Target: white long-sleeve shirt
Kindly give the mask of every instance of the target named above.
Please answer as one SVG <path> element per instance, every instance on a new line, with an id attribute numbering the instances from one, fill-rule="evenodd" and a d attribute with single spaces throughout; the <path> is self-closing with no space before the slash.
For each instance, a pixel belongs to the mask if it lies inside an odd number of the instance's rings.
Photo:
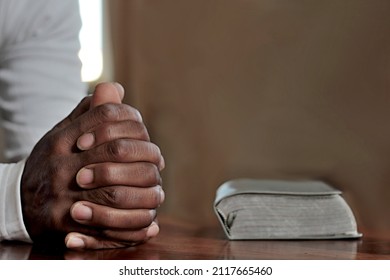
<path id="1" fill-rule="evenodd" d="M 27 157 L 37 141 L 59 121 L 69 114 L 85 94 L 85 86 L 81 81 L 80 74 L 81 64 L 78 58 L 79 45 L 78 36 L 81 23 L 77 0 L 0 0 L 0 102 L 1 124 L 3 129 L 5 150 L 4 156 L 7 161 L 16 163 L 0 164 L 0 240 L 12 240 L 31 241 L 23 222 L 20 194 L 20 183 L 24 165 L 23 158 Z"/>

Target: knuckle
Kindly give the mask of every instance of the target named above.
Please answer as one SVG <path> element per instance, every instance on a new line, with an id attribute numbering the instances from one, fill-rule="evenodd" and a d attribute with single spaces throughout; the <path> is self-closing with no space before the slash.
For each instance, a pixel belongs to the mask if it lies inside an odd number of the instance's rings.
<path id="1" fill-rule="evenodd" d="M 97 107 L 97 111 L 98 117 L 104 120 L 105 121 L 113 121 L 118 119 L 119 115 L 119 107 L 114 104 L 104 104 Z"/>
<path id="2" fill-rule="evenodd" d="M 130 120 L 142 123 L 142 116 L 139 110 L 127 104 L 121 104 L 126 112 L 127 115 L 127 119 Z"/>
<path id="3" fill-rule="evenodd" d="M 104 163 L 97 166 L 96 171 L 97 177 L 99 178 L 100 184 L 110 184 L 115 176 L 115 175 L 110 163 Z"/>
<path id="4" fill-rule="evenodd" d="M 134 209 L 138 208 L 147 210 L 148 209 L 154 209 L 159 207 L 161 198 L 160 192 L 159 188 L 161 187 L 160 186 L 156 187 L 143 189 L 139 189 L 138 191 L 130 191 L 128 196 L 127 197 L 127 201 L 122 201 L 123 205 L 125 205 L 130 208 Z M 147 212 L 145 212 L 146 216 Z"/>
<path id="5" fill-rule="evenodd" d="M 101 105 L 97 107 L 97 112 L 103 119 L 107 121 L 128 120 L 132 120 L 138 122 L 142 122 L 142 120 L 140 112 L 134 108 L 126 104 L 117 104 L 107 103 Z"/>
<path id="6" fill-rule="evenodd" d="M 153 208 L 158 208 L 161 202 L 161 187 L 159 186 L 155 188 L 154 188 L 151 195 L 151 207 Z"/>
<path id="7" fill-rule="evenodd" d="M 158 162 L 159 162 L 161 157 L 161 153 L 160 149 L 156 144 L 152 143 L 151 142 L 149 146 L 148 144 L 149 149 L 149 153 L 152 155 L 153 161 L 157 163 Z"/>
<path id="8" fill-rule="evenodd" d="M 140 140 L 130 139 L 125 139 L 115 139 L 110 142 L 106 143 L 105 150 L 108 158 L 119 162 L 130 161 L 138 161 L 151 162 L 155 164 L 159 163 L 161 159 L 161 153 L 159 147 L 153 143 Z"/>
<path id="9" fill-rule="evenodd" d="M 97 133 L 100 138 L 102 138 L 104 142 L 106 142 L 111 141 L 115 139 L 115 132 L 113 127 L 111 123 L 104 123 L 103 125 L 102 123 L 101 129 L 98 130 Z"/>
<path id="10" fill-rule="evenodd" d="M 139 168 L 138 173 L 137 171 L 137 176 L 139 176 L 139 178 L 144 178 L 147 184 L 151 186 L 153 186 L 157 185 L 161 183 L 161 178 L 160 174 L 156 165 L 149 163 L 143 163 Z"/>
<path id="11" fill-rule="evenodd" d="M 116 139 L 116 140 L 109 142 L 107 146 L 109 157 L 112 157 L 119 160 L 125 157 L 128 152 L 128 148 L 129 148 L 126 140 L 122 139 Z"/>
<path id="12" fill-rule="evenodd" d="M 105 188 L 103 193 L 105 198 L 106 198 L 106 201 L 113 204 L 117 204 L 119 195 L 118 196 L 118 192 L 116 188 Z"/>
<path id="13" fill-rule="evenodd" d="M 158 186 L 143 188 L 134 187 L 136 188 L 130 188 L 126 186 L 123 190 L 123 195 L 117 199 L 117 204 L 119 208 L 136 209 L 151 210 L 155 209 L 159 207 L 161 203 L 161 186 Z M 142 215 L 147 215 L 148 212 L 146 212 Z"/>
<path id="14" fill-rule="evenodd" d="M 138 124 L 138 128 L 137 132 L 138 136 L 140 139 L 144 139 L 149 141 L 150 139 L 149 134 L 145 125 L 140 123 Z"/>
<path id="15" fill-rule="evenodd" d="M 100 188 L 95 194 L 94 199 L 95 199 L 97 203 L 105 205 L 116 205 L 118 202 L 119 197 L 120 199 L 120 194 L 119 194 L 117 189 L 115 188 L 105 187 L 107 188 Z M 109 212 L 108 210 L 107 214 Z"/>
<path id="16" fill-rule="evenodd" d="M 150 140 L 148 132 L 145 125 L 143 123 L 132 121 L 128 121 L 127 128 L 128 126 L 128 130 L 133 132 L 135 140 L 136 139 L 146 140 L 148 141 Z"/>
<path id="17" fill-rule="evenodd" d="M 122 104 L 123 113 L 125 114 L 126 118 L 126 119 L 138 122 L 142 122 L 142 118 L 140 113 L 138 110 L 131 106 L 126 104 Z"/>
<path id="18" fill-rule="evenodd" d="M 148 141 L 150 140 L 148 132 L 144 124 L 131 120 L 125 120 L 118 123 L 113 124 L 112 122 L 107 122 L 102 124 L 96 132 L 99 138 L 103 142 L 114 141 L 112 140 L 118 139 L 129 138 L 131 139 Z"/>
<path id="19" fill-rule="evenodd" d="M 156 216 L 156 211 L 153 209 L 149 210 L 140 210 L 140 212 L 138 216 L 137 223 L 140 227 L 145 227 L 151 224 L 155 218 Z"/>

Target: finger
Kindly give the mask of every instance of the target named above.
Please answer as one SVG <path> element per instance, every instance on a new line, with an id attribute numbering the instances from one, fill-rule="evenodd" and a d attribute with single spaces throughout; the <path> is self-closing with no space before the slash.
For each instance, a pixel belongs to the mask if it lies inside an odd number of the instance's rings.
<path id="1" fill-rule="evenodd" d="M 71 218 L 80 224 L 96 227 L 105 228 L 120 229 L 137 230 L 149 226 L 156 216 L 156 211 L 153 209 L 118 209 L 106 206 L 95 204 L 88 201 L 80 201 L 73 204 L 70 210 Z"/>
<path id="2" fill-rule="evenodd" d="M 134 231 L 122 230 L 113 230 L 109 229 L 102 231 L 102 235 L 106 238 L 107 238 L 124 242 L 142 242 L 147 240 L 158 235 L 159 231 L 159 226 L 154 222 L 153 222 L 146 228 Z"/>
<path id="3" fill-rule="evenodd" d="M 111 249 L 128 247 L 137 245 L 139 242 L 136 241 L 132 242 L 124 242 L 113 240 L 106 239 L 99 237 L 84 235 L 79 233 L 71 232 L 66 236 L 65 241 L 67 248 L 75 250 L 90 249 Z"/>
<path id="4" fill-rule="evenodd" d="M 106 103 L 90 110 L 77 118 L 77 123 L 80 127 L 80 131 L 87 132 L 98 126 L 103 123 L 108 122 L 115 122 L 129 120 L 137 122 L 142 122 L 141 116 L 138 110 L 126 104 L 118 104 Z"/>
<path id="5" fill-rule="evenodd" d="M 132 246 L 136 245 L 145 241 L 158 235 L 159 231 L 158 225 L 153 221 L 149 227 L 134 231 L 129 231 L 125 230 L 121 231 L 116 231 L 108 230 L 104 232 L 105 237 L 99 236 L 92 236 L 86 235 L 76 232 L 72 232 L 68 234 L 65 238 L 65 243 L 68 249 L 107 249 L 120 248 Z"/>
<path id="6" fill-rule="evenodd" d="M 120 101 L 123 101 L 125 95 L 125 91 L 123 86 L 119 83 L 117 82 L 115 82 L 113 83 L 116 88 L 119 95 Z"/>
<path id="7" fill-rule="evenodd" d="M 105 186 L 122 185 L 145 187 L 152 186 L 161 185 L 162 181 L 159 170 L 155 164 L 145 162 L 123 163 L 106 162 L 104 163 L 100 163 L 87 166 L 83 168 L 77 173 L 76 180 L 80 187 L 87 189 Z"/>
<path id="8" fill-rule="evenodd" d="M 139 162 L 147 162 L 152 163 L 160 167 L 163 160 L 162 157 L 161 152 L 158 146 L 150 142 L 143 141 L 131 139 L 118 139 L 107 143 L 105 143 L 91 150 L 85 151 L 81 153 L 80 158 L 85 166 L 92 164 L 106 162 L 128 163 Z"/>
<path id="9" fill-rule="evenodd" d="M 68 126 L 77 118 L 89 110 L 89 105 L 91 101 L 91 97 L 89 96 L 85 97 L 81 100 L 81 101 L 76 107 L 65 119 L 58 123 L 55 127 L 57 129 L 61 129 Z"/>
<path id="10" fill-rule="evenodd" d="M 147 141 L 151 141 L 145 125 L 139 121 L 125 120 L 127 121 L 115 122 L 107 122 L 103 123 L 99 126 L 93 131 L 88 132 L 84 134 L 79 137 L 77 143 L 77 147 L 81 150 L 88 150 L 101 144 L 114 140 L 124 138 L 142 140 Z"/>
<path id="11" fill-rule="evenodd" d="M 124 186 L 112 186 L 108 187 L 93 189 L 79 192 L 80 195 L 78 200 L 89 201 L 96 204 L 112 207 L 120 209 L 155 209 L 159 207 L 163 202 L 165 198 L 164 192 L 160 186 L 149 187 L 145 188 Z"/>
<path id="12" fill-rule="evenodd" d="M 93 94 L 91 99 L 90 108 L 94 108 L 100 105 L 108 103 L 120 104 L 121 103 L 124 96 L 124 88 L 118 83 L 101 83 L 96 86 Z"/>
<path id="13" fill-rule="evenodd" d="M 123 98 L 125 93 L 124 89 L 121 84 L 117 83 L 102 83 L 96 86 L 95 91 L 93 95 L 84 97 L 77 107 L 73 110 L 69 116 L 58 125 L 63 126 L 64 124 L 69 123 L 73 120 L 85 113 L 89 108 L 93 108 L 106 103 L 114 103 L 118 104 L 122 103 Z M 139 111 L 139 117 L 140 117 Z"/>
<path id="14" fill-rule="evenodd" d="M 165 160 L 163 156 L 161 154 L 161 160 L 158 166 L 160 172 L 161 171 L 165 168 Z"/>
<path id="15" fill-rule="evenodd" d="M 105 104 L 89 110 L 88 110 L 81 115 L 75 118 L 76 113 L 68 117 L 65 121 L 60 124 L 57 128 L 63 128 L 57 136 L 66 150 L 73 149 L 73 148 L 79 137 L 85 133 L 90 132 L 104 123 L 109 122 L 119 122 L 128 120 L 137 122 L 141 122 L 141 118 L 139 112 L 134 108 L 125 104 Z"/>

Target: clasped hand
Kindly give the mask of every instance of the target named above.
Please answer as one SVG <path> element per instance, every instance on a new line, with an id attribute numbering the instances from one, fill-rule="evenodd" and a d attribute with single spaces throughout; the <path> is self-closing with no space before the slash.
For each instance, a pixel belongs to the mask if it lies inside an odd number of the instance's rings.
<path id="1" fill-rule="evenodd" d="M 67 247 L 77 249 L 117 248 L 137 244 L 157 235 L 159 228 L 155 221 L 157 208 L 164 201 L 164 193 L 162 189 L 160 172 L 164 167 L 164 161 L 159 148 L 151 142 L 146 128 L 138 111 L 130 106 L 121 103 L 124 92 L 120 84 L 104 83 L 97 86 L 93 95 L 83 99 L 70 115 L 52 129 L 37 143 L 26 162 L 21 183 L 22 205 L 24 221 L 31 238 L 35 241 L 54 239 L 65 240 Z"/>

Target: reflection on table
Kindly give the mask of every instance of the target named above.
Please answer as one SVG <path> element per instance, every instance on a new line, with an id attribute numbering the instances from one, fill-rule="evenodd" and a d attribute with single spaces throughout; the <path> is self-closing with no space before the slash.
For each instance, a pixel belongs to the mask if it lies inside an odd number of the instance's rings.
<path id="1" fill-rule="evenodd" d="M 178 260 L 197 259 L 207 260 L 230 259 L 309 259 L 390 259 L 390 234 L 377 234 L 365 232 L 363 238 L 348 240 L 299 240 L 247 241 L 228 241 L 220 227 L 207 227 L 185 223 L 163 216 L 160 220 L 161 231 L 158 237 L 153 239 L 146 243 L 138 246 L 122 249 L 105 250 L 77 251 L 66 250 L 63 246 L 41 245 L 34 245 L 10 242 L 0 243 L 0 259 L 116 259 L 159 260 L 174 259 Z"/>

